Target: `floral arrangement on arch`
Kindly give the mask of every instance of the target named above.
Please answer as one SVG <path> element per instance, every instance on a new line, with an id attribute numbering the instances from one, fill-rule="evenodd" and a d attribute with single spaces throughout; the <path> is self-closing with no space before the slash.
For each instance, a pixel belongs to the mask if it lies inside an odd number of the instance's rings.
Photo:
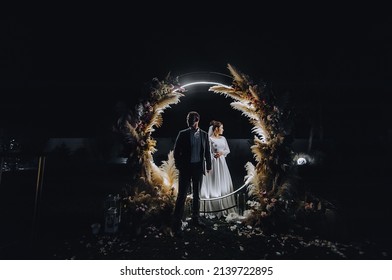
<path id="1" fill-rule="evenodd" d="M 156 140 L 152 138 L 151 134 L 156 128 L 161 126 L 163 122 L 162 113 L 173 104 L 177 104 L 183 95 L 183 89 L 174 85 L 179 84 L 168 75 L 163 81 L 159 81 L 156 77 L 152 81 L 149 92 L 144 96 L 140 100 L 128 117 L 120 120 L 119 129 L 122 133 L 128 147 L 128 160 L 129 166 L 133 173 L 133 181 L 130 185 L 123 200 L 123 207 L 129 222 L 134 227 L 138 227 L 145 222 L 153 218 L 159 217 L 161 222 L 167 223 L 173 209 L 177 192 L 178 176 L 178 172 L 175 166 L 173 152 L 168 153 L 168 159 L 158 167 L 154 162 L 152 155 L 156 150 Z"/>
<path id="2" fill-rule="evenodd" d="M 244 214 L 246 223 L 256 226 L 264 226 L 269 224 L 273 226 L 284 218 L 289 217 L 294 202 L 293 197 L 294 190 L 293 183 L 293 174 L 295 169 L 293 163 L 293 153 L 290 147 L 291 112 L 286 108 L 288 104 L 288 95 L 278 96 L 264 84 L 255 84 L 245 75 L 229 64 L 228 68 L 233 78 L 233 82 L 230 87 L 221 85 L 213 86 L 209 90 L 230 97 L 234 100 L 231 104 L 233 108 L 242 112 L 249 120 L 253 126 L 252 130 L 254 134 L 254 144 L 250 147 L 257 165 L 247 162 L 245 166 L 247 173 L 244 179 L 248 187 L 248 194 L 250 199 L 247 203 L 249 209 Z"/>
<path id="3" fill-rule="evenodd" d="M 233 98 L 231 106 L 247 117 L 253 126 L 254 142 L 251 148 L 256 164 L 247 161 L 245 166 L 247 173 L 244 179 L 247 185 L 249 199 L 247 203 L 248 207 L 244 214 L 246 224 L 275 230 L 280 226 L 288 227 L 293 220 L 296 213 L 303 208 L 300 200 L 295 197 L 294 183 L 296 168 L 293 160 L 294 155 L 291 149 L 291 140 L 290 131 L 292 124 L 291 111 L 287 109 L 288 101 L 288 95 L 278 96 L 263 83 L 255 85 L 246 74 L 241 73 L 228 63 L 228 68 L 233 78 L 232 86 L 215 85 L 208 90 Z M 131 220 L 139 225 L 152 218 L 157 218 L 159 222 L 168 223 L 174 207 L 178 181 L 178 172 L 175 166 L 172 150 L 168 155 L 168 160 L 163 162 L 159 167 L 154 163 L 152 155 L 155 151 L 156 141 L 150 136 L 156 127 L 160 127 L 163 121 L 162 113 L 173 104 L 177 104 L 182 96 L 184 89 L 168 76 L 162 81 L 154 78 L 149 92 L 142 98 L 128 118 L 124 120 L 119 124 L 129 147 L 129 161 L 133 174 L 134 181 L 131 186 L 129 194 L 125 197 L 124 210 L 129 215 Z"/>

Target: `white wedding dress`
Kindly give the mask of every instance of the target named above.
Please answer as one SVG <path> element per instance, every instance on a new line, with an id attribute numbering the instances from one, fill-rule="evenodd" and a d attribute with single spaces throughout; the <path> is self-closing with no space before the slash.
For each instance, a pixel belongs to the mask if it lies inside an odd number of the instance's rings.
<path id="1" fill-rule="evenodd" d="M 233 185 L 230 173 L 226 161 L 226 157 L 230 152 L 227 140 L 223 135 L 218 138 L 210 137 L 210 142 L 212 162 L 212 170 L 208 173 L 203 178 L 200 194 L 201 199 L 215 198 L 223 196 L 233 192 Z M 201 207 L 200 212 L 205 214 L 206 217 L 210 218 L 226 216 L 230 213 L 236 212 L 235 207 L 236 205 L 234 196 L 232 195 L 218 200 L 206 201 L 201 200 L 200 207 Z M 214 157 L 214 153 L 222 151 L 223 155 L 217 158 Z"/>

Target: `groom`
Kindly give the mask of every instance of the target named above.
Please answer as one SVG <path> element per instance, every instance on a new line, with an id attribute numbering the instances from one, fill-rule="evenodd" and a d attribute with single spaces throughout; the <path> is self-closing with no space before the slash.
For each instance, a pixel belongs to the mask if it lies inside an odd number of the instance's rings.
<path id="1" fill-rule="evenodd" d="M 187 116 L 187 122 L 188 128 L 180 131 L 177 137 L 174 147 L 174 156 L 176 168 L 179 170 L 179 180 L 178 193 L 174 212 L 173 223 L 173 231 L 175 235 L 181 237 L 182 233 L 181 227 L 187 193 L 192 182 L 193 191 L 192 210 L 192 223 L 197 226 L 204 227 L 205 225 L 200 219 L 199 212 L 200 206 L 199 193 L 202 181 L 203 175 L 207 173 L 211 170 L 211 159 L 209 139 L 207 133 L 199 128 L 200 115 L 194 111 L 190 111 Z"/>

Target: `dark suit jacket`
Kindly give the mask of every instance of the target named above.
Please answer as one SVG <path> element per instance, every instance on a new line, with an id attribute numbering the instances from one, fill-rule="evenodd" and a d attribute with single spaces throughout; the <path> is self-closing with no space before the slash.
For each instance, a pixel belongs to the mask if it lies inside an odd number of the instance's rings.
<path id="1" fill-rule="evenodd" d="M 174 154 L 175 164 L 178 170 L 186 169 L 190 167 L 191 153 L 191 149 L 190 134 L 191 128 L 186 128 L 188 129 L 181 130 L 178 135 L 175 143 L 174 150 Z M 204 131 L 200 129 L 201 145 L 201 152 L 200 157 L 203 163 L 201 172 L 206 175 L 206 170 L 211 170 L 211 159 L 210 144 L 208 134 Z"/>

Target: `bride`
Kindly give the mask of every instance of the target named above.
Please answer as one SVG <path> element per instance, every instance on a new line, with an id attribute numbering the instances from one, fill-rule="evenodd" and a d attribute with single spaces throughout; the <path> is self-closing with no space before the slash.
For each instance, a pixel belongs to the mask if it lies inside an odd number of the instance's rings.
<path id="1" fill-rule="evenodd" d="M 221 122 L 213 120 L 210 124 L 209 131 L 208 131 L 212 156 L 212 170 L 203 177 L 200 195 L 200 199 L 208 199 L 221 197 L 233 192 L 233 186 L 230 172 L 225 159 L 230 152 L 230 150 L 226 138 L 222 135 L 224 130 L 223 125 Z M 201 212 L 206 212 L 205 216 L 210 218 L 226 216 L 230 213 L 235 211 L 235 200 L 233 196 L 228 196 L 221 199 L 201 201 Z"/>

